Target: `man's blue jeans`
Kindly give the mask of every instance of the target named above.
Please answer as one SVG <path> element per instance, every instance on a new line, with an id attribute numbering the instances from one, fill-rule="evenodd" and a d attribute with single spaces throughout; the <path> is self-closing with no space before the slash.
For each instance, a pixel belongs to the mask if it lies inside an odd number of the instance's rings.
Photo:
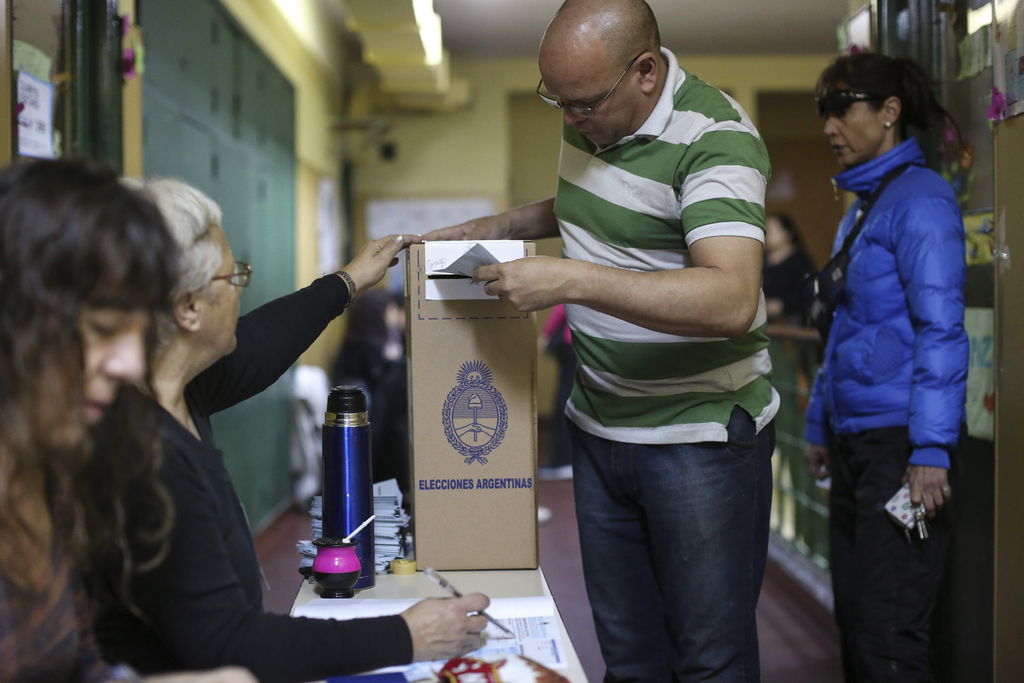
<path id="1" fill-rule="evenodd" d="M 755 436 L 754 423 L 745 410 L 734 408 L 728 427 L 729 442 L 664 445 L 643 445 L 613 442 L 584 432 L 573 425 L 574 486 L 585 581 L 607 670 L 605 681 L 756 681 L 760 679 L 755 611 L 766 561 L 771 495 L 771 455 L 774 448 L 774 428 L 771 423 Z"/>

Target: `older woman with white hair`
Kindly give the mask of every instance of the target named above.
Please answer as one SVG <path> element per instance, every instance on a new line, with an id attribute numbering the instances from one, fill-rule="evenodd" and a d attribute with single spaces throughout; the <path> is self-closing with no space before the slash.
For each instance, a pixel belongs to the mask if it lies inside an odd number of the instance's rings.
<path id="1" fill-rule="evenodd" d="M 306 288 L 266 304 L 239 319 L 239 290 L 250 282 L 252 267 L 235 261 L 222 227 L 219 207 L 201 192 L 177 180 L 159 179 L 142 184 L 142 192 L 157 204 L 182 251 L 183 267 L 173 294 L 172 311 L 160 322 L 153 374 L 154 398 L 162 409 L 163 479 L 177 509 L 168 558 L 155 570 L 132 577 L 132 606 L 112 597 L 103 597 L 96 628 L 102 651 L 145 672 L 232 663 L 246 666 L 262 681 L 293 681 L 319 679 L 414 661 L 448 658 L 480 646 L 484 617 L 467 615 L 486 608 L 489 600 L 479 593 L 459 599 L 424 600 L 397 616 L 346 621 L 302 619 L 264 613 L 261 603 L 260 569 L 245 516 L 214 439 L 209 416 L 260 392 L 277 379 L 356 296 L 379 281 L 402 247 L 420 238 L 412 235 L 394 235 L 371 242 L 342 271 L 319 278 Z"/>

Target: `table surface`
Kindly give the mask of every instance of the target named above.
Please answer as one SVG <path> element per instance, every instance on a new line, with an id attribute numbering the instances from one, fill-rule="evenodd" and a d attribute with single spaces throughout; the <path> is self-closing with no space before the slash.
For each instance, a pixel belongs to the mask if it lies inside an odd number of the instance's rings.
<path id="1" fill-rule="evenodd" d="M 530 597 L 551 595 L 542 571 L 538 569 L 500 570 L 445 571 L 441 574 L 464 594 L 479 592 L 494 598 Z M 447 593 L 420 572 L 410 575 L 377 575 L 375 588 L 359 591 L 357 598 L 396 599 L 419 599 L 431 597 L 448 597 Z M 573 683 L 587 683 L 587 679 L 555 605 L 555 620 L 561 637 L 568 668 L 555 670 Z M 292 610 L 316 597 L 314 584 L 303 580 L 297 593 Z"/>

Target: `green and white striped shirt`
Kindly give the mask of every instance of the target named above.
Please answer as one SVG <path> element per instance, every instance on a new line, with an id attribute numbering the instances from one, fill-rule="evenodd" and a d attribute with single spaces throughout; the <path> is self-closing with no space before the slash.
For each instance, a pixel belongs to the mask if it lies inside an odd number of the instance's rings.
<path id="1" fill-rule="evenodd" d="M 634 134 L 601 151 L 571 126 L 564 126 L 555 209 L 567 257 L 643 273 L 690 267 L 689 245 L 704 238 L 726 235 L 764 240 L 764 192 L 770 169 L 766 150 L 755 127 L 740 106 L 726 94 L 680 69 L 672 52 L 661 49 L 669 68 L 665 87 L 652 114 Z M 747 334 L 733 339 L 677 336 L 650 330 L 580 305 L 565 306 L 580 367 L 566 413 L 582 430 L 618 442 L 652 444 L 726 441 L 726 425 L 735 404 L 754 417 L 758 431 L 774 417 L 780 401 L 769 380 L 771 373 L 763 293 L 755 318 Z"/>

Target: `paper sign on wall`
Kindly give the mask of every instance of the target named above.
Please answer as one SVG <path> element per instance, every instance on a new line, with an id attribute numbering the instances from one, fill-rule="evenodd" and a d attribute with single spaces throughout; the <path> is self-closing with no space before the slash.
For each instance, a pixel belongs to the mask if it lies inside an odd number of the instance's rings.
<path id="1" fill-rule="evenodd" d="M 331 273 L 341 268 L 340 258 L 341 254 L 341 238 L 342 234 L 340 200 L 337 183 L 331 178 L 325 177 L 318 180 L 317 189 L 317 242 L 319 273 Z"/>
<path id="2" fill-rule="evenodd" d="M 966 410 L 968 435 L 974 438 L 992 440 L 994 432 L 993 336 L 993 308 L 984 308 L 966 307 L 965 312 L 965 327 L 968 334 L 970 348 L 969 365 L 966 389 Z"/>
<path id="3" fill-rule="evenodd" d="M 46 159 L 55 158 L 53 142 L 53 117 L 54 85 L 19 70 L 17 84 L 18 153 L 23 156 Z"/>

